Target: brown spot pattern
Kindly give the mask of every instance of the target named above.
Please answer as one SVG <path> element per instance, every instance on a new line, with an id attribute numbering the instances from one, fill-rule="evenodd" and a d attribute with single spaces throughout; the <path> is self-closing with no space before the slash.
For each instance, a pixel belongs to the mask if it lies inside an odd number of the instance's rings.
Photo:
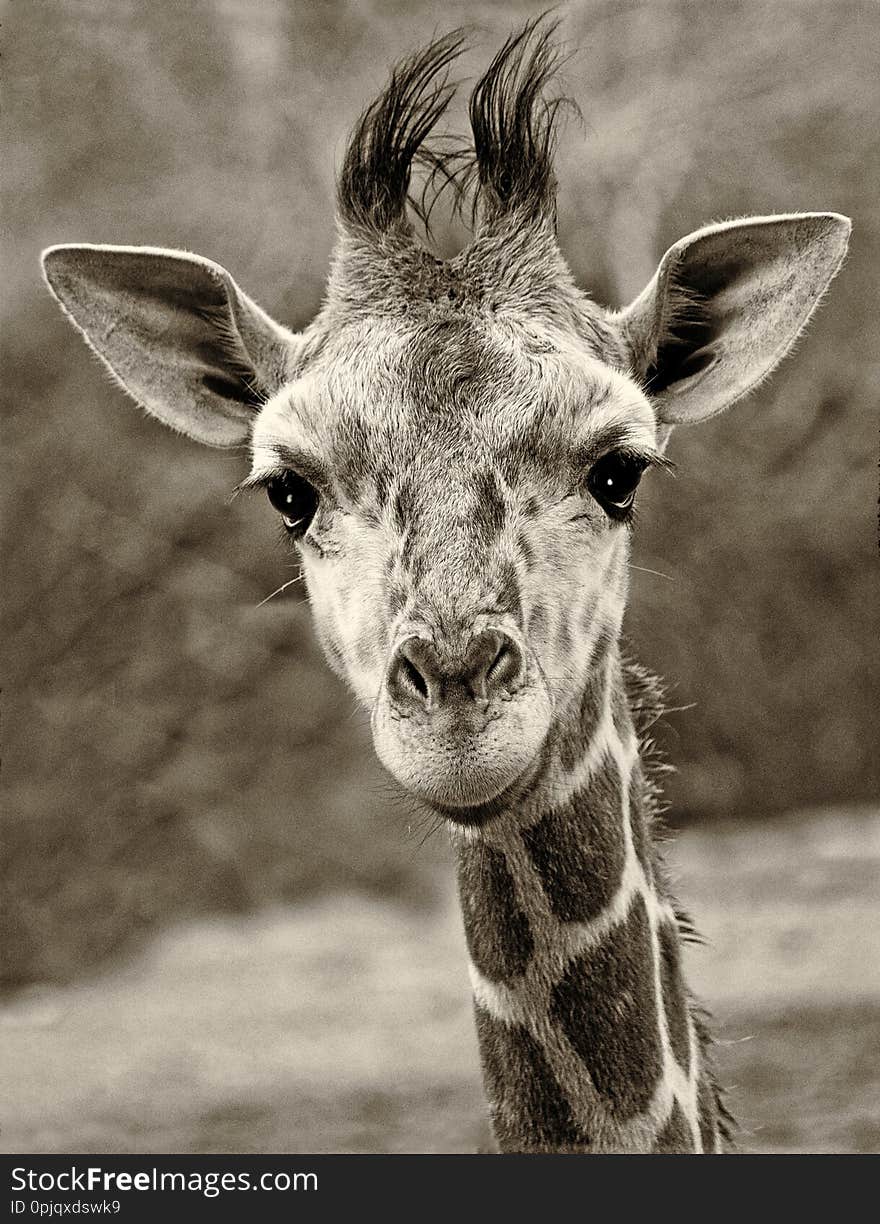
<path id="1" fill-rule="evenodd" d="M 519 1025 L 508 1025 L 496 1020 L 480 1007 L 476 1005 L 476 1025 L 487 1092 L 493 1107 L 494 1129 L 502 1152 L 553 1151 L 583 1150 L 589 1147 L 589 1138 L 577 1127 L 568 1101 L 555 1078 L 539 1044 L 525 1028 Z"/>
<path id="2" fill-rule="evenodd" d="M 527 968 L 534 946 L 528 921 L 517 902 L 512 878 L 503 853 L 482 843 L 461 846 L 458 853 L 458 878 L 466 939 L 471 957 L 478 970 L 493 981 L 504 981 L 522 975 Z"/>
<path id="3" fill-rule="evenodd" d="M 612 716 L 616 732 L 622 737 L 627 730 L 632 726 L 632 720 L 629 705 L 623 684 L 618 681 L 614 685 L 611 697 Z"/>
<path id="4" fill-rule="evenodd" d="M 715 1144 L 717 1108 L 714 1087 L 705 1073 L 699 1080 L 697 1100 L 699 1129 L 704 1152 L 714 1152 Z"/>
<path id="5" fill-rule="evenodd" d="M 610 1112 L 621 1121 L 647 1109 L 662 1071 L 656 998 L 653 987 L 652 955 L 648 917 L 643 898 L 635 898 L 627 919 L 611 931 L 604 941 L 573 961 L 552 993 L 551 1013 L 585 1066 Z"/>
<path id="6" fill-rule="evenodd" d="M 590 921 L 599 915 L 611 901 L 619 886 L 625 862 L 625 844 L 621 816 L 620 779 L 616 764 L 607 757 L 601 767 L 595 771 L 587 787 L 573 796 L 565 805 L 543 817 L 537 824 L 523 832 L 523 839 L 541 880 L 542 886 L 554 915 L 564 922 Z"/>
<path id="7" fill-rule="evenodd" d="M 645 780 L 640 764 L 636 761 L 631 772 L 629 784 L 629 819 L 632 839 L 636 856 L 649 882 L 653 879 L 652 849 L 645 800 Z"/>
<path id="8" fill-rule="evenodd" d="M 477 474 L 473 480 L 477 506 L 473 525 L 490 545 L 504 526 L 506 515 L 505 501 L 497 476 L 490 468 Z"/>
<path id="9" fill-rule="evenodd" d="M 657 1137 L 653 1149 L 654 1153 L 693 1153 L 695 1149 L 692 1131 L 677 1100 L 675 1100 L 670 1116 Z"/>
<path id="10" fill-rule="evenodd" d="M 658 929 L 658 937 L 660 952 L 660 974 L 662 987 L 663 1003 L 670 1043 L 673 1052 L 680 1066 L 688 1073 L 690 1068 L 690 1047 L 688 1017 L 688 1007 L 685 995 L 681 968 L 680 943 L 677 930 L 669 922 L 663 922 Z"/>
<path id="11" fill-rule="evenodd" d="M 520 588 L 519 579 L 514 565 L 507 561 L 501 568 L 498 579 L 497 588 L 497 599 L 498 607 L 512 616 L 519 623 L 521 622 L 522 610 L 520 596 Z"/>
<path id="12" fill-rule="evenodd" d="M 598 673 L 589 677 L 576 710 L 567 725 L 561 731 L 558 744 L 559 758 L 563 768 L 570 771 L 582 760 L 588 749 L 601 714 L 604 691 L 603 679 Z"/>
<path id="13" fill-rule="evenodd" d="M 541 639 L 546 636 L 547 622 L 547 613 L 545 608 L 542 604 L 537 604 L 531 609 L 528 619 L 528 630 L 530 635 L 534 638 Z"/>
<path id="14" fill-rule="evenodd" d="M 517 544 L 519 553 L 526 572 L 529 573 L 534 568 L 535 562 L 535 554 L 532 545 L 524 531 L 520 532 L 517 539 Z"/>
<path id="15" fill-rule="evenodd" d="M 564 616 L 561 621 L 557 632 L 556 649 L 559 656 L 565 657 L 571 654 L 573 644 L 570 627 L 567 619 Z"/>

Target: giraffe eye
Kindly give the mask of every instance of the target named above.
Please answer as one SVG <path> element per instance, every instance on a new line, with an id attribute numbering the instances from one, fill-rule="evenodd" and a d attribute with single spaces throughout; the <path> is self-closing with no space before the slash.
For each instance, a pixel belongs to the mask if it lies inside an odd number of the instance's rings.
<path id="1" fill-rule="evenodd" d="M 272 506 L 281 515 L 284 526 L 293 538 L 299 539 L 306 533 L 318 508 L 319 495 L 311 484 L 292 470 L 287 471 L 272 478 L 267 485 L 267 495 Z"/>
<path id="2" fill-rule="evenodd" d="M 647 462 L 640 456 L 623 451 L 612 451 L 600 458 L 590 470 L 587 482 L 589 491 L 610 517 L 620 520 L 626 517 L 633 504 L 637 488 Z"/>

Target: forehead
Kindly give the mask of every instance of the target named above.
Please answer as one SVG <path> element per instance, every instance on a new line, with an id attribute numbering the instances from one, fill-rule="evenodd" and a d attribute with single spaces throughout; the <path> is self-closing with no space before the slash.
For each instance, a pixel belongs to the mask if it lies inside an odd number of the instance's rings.
<path id="1" fill-rule="evenodd" d="M 432 471 L 448 480 L 458 469 L 470 470 L 490 464 L 512 484 L 530 475 L 563 475 L 571 465 L 578 467 L 598 448 L 622 444 L 651 449 L 657 441 L 652 407 L 634 382 L 615 366 L 622 363 L 612 337 L 588 336 L 538 320 L 522 321 L 512 316 L 465 317 L 442 307 L 409 322 L 366 315 L 318 338 L 299 375 L 263 407 L 253 430 L 254 469 L 276 466 L 286 454 L 313 457 L 344 490 L 355 491 L 362 485 L 417 470 L 422 476 Z"/>

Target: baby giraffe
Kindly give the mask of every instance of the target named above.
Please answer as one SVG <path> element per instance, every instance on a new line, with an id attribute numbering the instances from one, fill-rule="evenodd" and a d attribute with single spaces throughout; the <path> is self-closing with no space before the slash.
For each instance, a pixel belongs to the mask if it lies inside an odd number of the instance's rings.
<path id="1" fill-rule="evenodd" d="M 68 316 L 126 391 L 159 420 L 210 446 L 251 445 L 252 471 L 243 484 L 265 488 L 305 572 L 317 632 L 328 659 L 369 712 L 377 756 L 410 794 L 446 819 L 454 842 L 484 1078 L 497 1143 L 503 1152 L 718 1152 L 726 1135 L 725 1112 L 712 1074 L 708 1032 L 682 981 L 681 942 L 689 927 L 672 898 L 651 830 L 657 803 L 645 733 L 658 712 L 656 687 L 619 653 L 634 501 L 642 474 L 660 466 L 672 427 L 712 418 L 766 377 L 801 331 L 844 258 L 851 223 L 833 212 L 758 217 L 707 226 L 672 245 L 645 290 L 623 311 L 603 310 L 577 288 L 556 243 L 553 156 L 556 104 L 542 97 L 556 62 L 548 27 L 532 22 L 506 42 L 470 95 L 470 157 L 448 156 L 429 137 L 454 95 L 445 73 L 463 46 L 459 35 L 446 36 L 402 63 L 354 128 L 337 184 L 338 237 L 325 302 L 313 322 L 298 335 L 273 322 L 217 264 L 193 254 L 152 248 L 61 244 L 43 255 L 46 279 Z M 410 176 L 417 160 L 472 199 L 473 239 L 454 259 L 440 260 L 418 241 L 409 218 Z"/>

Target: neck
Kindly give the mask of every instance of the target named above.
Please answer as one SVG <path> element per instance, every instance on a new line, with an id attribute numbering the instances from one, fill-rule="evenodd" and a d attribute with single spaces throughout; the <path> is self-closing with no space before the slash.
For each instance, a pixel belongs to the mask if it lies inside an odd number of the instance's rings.
<path id="1" fill-rule="evenodd" d="M 614 646 L 573 707 L 556 725 L 541 773 L 526 796 L 478 830 L 456 832 L 459 880 L 485 1086 L 501 1151 L 715 1151 L 718 1144 L 717 1101 L 705 1053 L 704 1027 L 691 1011 L 680 970 L 680 928 L 651 835 L 653 791 L 641 758 L 635 723 L 645 699 L 631 683 L 628 695 L 618 651 Z"/>

